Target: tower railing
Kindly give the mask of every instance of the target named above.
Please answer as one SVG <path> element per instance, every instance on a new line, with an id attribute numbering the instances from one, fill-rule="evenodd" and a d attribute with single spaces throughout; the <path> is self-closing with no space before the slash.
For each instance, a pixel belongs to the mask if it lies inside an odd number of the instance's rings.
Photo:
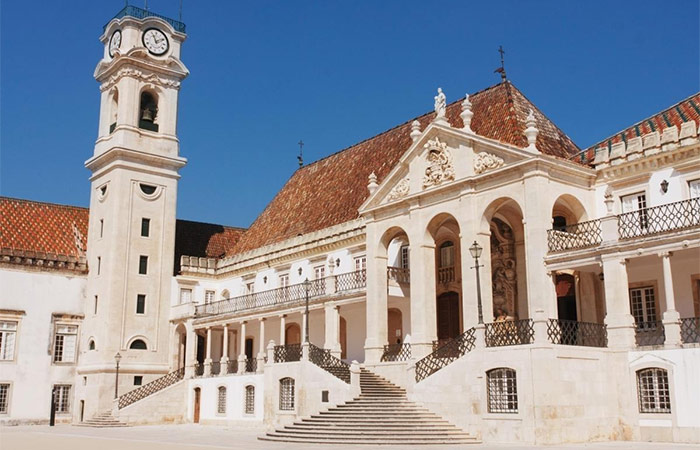
<path id="1" fill-rule="evenodd" d="M 123 9 L 118 12 L 108 23 L 104 25 L 103 30 L 104 32 L 106 30 L 107 26 L 111 20 L 120 19 L 127 16 L 142 19 L 149 17 L 159 18 L 169 23 L 177 32 L 185 33 L 186 28 L 184 23 L 150 11 L 131 5 L 126 5 Z"/>

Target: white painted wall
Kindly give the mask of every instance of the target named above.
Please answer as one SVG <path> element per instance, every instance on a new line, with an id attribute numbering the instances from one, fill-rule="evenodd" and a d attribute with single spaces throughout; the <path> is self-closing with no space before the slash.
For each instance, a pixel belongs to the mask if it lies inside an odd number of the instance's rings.
<path id="1" fill-rule="evenodd" d="M 198 378 L 189 380 L 187 397 L 188 401 L 186 421 L 192 423 L 194 411 L 194 388 L 201 388 L 200 417 L 200 423 L 219 424 L 226 424 L 237 421 L 262 423 L 263 417 L 264 393 L 264 375 L 251 374 L 231 375 L 208 378 Z M 245 388 L 249 385 L 255 386 L 255 412 L 251 415 L 245 413 Z M 221 385 L 227 388 L 227 405 L 225 414 L 217 414 L 218 389 Z"/>

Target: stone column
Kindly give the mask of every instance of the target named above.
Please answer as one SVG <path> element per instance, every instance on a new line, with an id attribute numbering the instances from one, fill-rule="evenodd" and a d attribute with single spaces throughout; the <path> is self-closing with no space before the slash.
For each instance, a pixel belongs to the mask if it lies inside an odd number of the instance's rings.
<path id="1" fill-rule="evenodd" d="M 280 315 L 280 328 L 279 345 L 283 345 L 282 346 L 286 345 L 286 316 L 287 315 L 284 314 Z"/>
<path id="2" fill-rule="evenodd" d="M 665 331 L 665 345 L 673 346 L 677 346 L 681 344 L 680 315 L 676 309 L 670 258 L 673 254 L 670 252 L 663 252 L 658 255 L 662 258 L 664 289 L 666 304 L 666 308 L 662 320 Z"/>
<path id="3" fill-rule="evenodd" d="M 221 367 L 220 368 L 220 374 L 223 375 L 228 374 L 228 366 L 229 356 L 228 358 L 229 350 L 229 339 L 228 324 L 224 324 L 222 336 L 222 356 L 220 362 Z"/>
<path id="4" fill-rule="evenodd" d="M 257 372 L 261 374 L 264 370 L 266 350 L 265 341 L 265 318 L 259 318 L 259 352 L 257 356 Z"/>
<path id="5" fill-rule="evenodd" d="M 186 347 L 185 351 L 186 353 L 185 374 L 185 378 L 192 378 L 195 374 L 194 369 L 197 362 L 197 336 L 196 331 L 194 327 L 190 321 L 186 325 Z"/>
<path id="6" fill-rule="evenodd" d="M 212 366 L 211 350 L 212 330 L 209 325 L 206 329 L 207 333 L 206 344 L 206 358 L 204 364 L 204 377 L 211 377 L 211 364 Z"/>
<path id="7" fill-rule="evenodd" d="M 333 302 L 329 302 L 324 305 L 325 321 L 325 337 L 324 348 L 331 350 L 331 354 L 336 357 L 340 357 L 341 350 L 339 340 L 339 307 Z"/>
<path id="8" fill-rule="evenodd" d="M 417 233 L 409 238 L 411 243 L 409 248 L 411 265 L 410 278 L 411 342 L 411 354 L 413 359 L 419 359 L 432 352 L 432 343 L 437 337 L 436 298 L 436 278 L 435 247 L 433 243 L 427 244 L 422 242 L 421 233 Z M 385 318 L 384 327 L 388 325 Z"/>
<path id="9" fill-rule="evenodd" d="M 630 348 L 635 346 L 634 319 L 630 313 L 629 304 L 629 295 L 628 276 L 626 267 L 627 261 L 623 258 L 617 256 L 609 257 L 603 256 L 604 287 L 607 313 L 605 318 L 608 334 L 608 348 Z"/>
<path id="10" fill-rule="evenodd" d="M 246 321 L 242 321 L 240 328 L 240 347 L 239 351 L 240 351 L 238 358 L 238 373 L 240 374 L 245 373 L 246 359 L 245 351 L 246 329 Z"/>

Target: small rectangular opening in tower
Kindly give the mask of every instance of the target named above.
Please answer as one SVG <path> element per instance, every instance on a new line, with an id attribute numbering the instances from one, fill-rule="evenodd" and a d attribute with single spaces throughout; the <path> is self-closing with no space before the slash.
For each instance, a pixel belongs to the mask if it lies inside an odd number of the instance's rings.
<path id="1" fill-rule="evenodd" d="M 148 237 L 150 232 L 150 219 L 148 218 L 142 218 L 141 225 L 141 236 L 144 237 Z"/>

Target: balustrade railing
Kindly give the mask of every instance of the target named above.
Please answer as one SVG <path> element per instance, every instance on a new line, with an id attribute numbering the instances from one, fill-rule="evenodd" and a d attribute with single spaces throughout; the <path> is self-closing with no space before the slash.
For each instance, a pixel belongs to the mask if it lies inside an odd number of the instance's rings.
<path id="1" fill-rule="evenodd" d="M 367 283 L 366 276 L 366 270 L 363 269 L 358 271 L 342 274 L 336 275 L 336 291 L 341 292 L 350 291 L 365 288 Z"/>
<path id="2" fill-rule="evenodd" d="M 693 343 L 700 343 L 700 317 L 694 317 L 690 318 L 681 318 L 681 338 L 682 342 L 686 344 Z"/>
<path id="3" fill-rule="evenodd" d="M 665 342 L 665 330 L 662 321 L 652 321 L 650 322 L 637 322 L 635 325 L 635 337 L 637 346 L 648 346 L 663 345 Z"/>
<path id="4" fill-rule="evenodd" d="M 596 347 L 607 347 L 607 329 L 605 324 L 554 319 L 549 319 L 547 329 L 548 338 L 551 343 L 565 345 Z"/>
<path id="5" fill-rule="evenodd" d="M 456 338 L 443 341 L 445 343 L 417 362 L 415 368 L 415 372 L 416 382 L 419 382 L 448 365 L 473 349 L 475 345 L 475 329 L 471 328 Z"/>
<path id="6" fill-rule="evenodd" d="M 489 323 L 485 324 L 485 339 L 487 347 L 493 347 L 531 344 L 534 340 L 534 328 L 532 319 L 525 319 L 521 320 L 509 320 L 498 322 Z"/>
<path id="7" fill-rule="evenodd" d="M 236 374 L 238 371 L 238 362 L 236 359 L 232 359 L 227 362 L 227 373 L 230 374 Z"/>
<path id="8" fill-rule="evenodd" d="M 700 226 L 700 198 L 692 198 L 690 199 L 624 213 L 618 216 L 618 230 L 620 239 L 627 239 Z"/>
<path id="9" fill-rule="evenodd" d="M 602 241 L 602 233 L 599 219 L 568 225 L 564 227 L 556 229 L 551 229 L 547 231 L 548 243 L 549 252 L 556 252 L 566 250 L 590 247 L 599 245 Z"/>
<path id="10" fill-rule="evenodd" d="M 139 19 L 143 19 L 147 17 L 157 17 L 169 23 L 176 31 L 184 33 L 186 27 L 184 23 L 152 12 L 132 5 L 127 5 L 121 10 L 109 21 L 127 16 L 133 17 Z M 107 25 L 106 23 L 102 30 L 106 30 Z"/>
<path id="11" fill-rule="evenodd" d="M 275 363 L 300 361 L 302 354 L 302 348 L 301 344 L 288 344 L 284 345 L 279 345 L 275 346 L 274 351 L 274 361 Z"/>
<path id="12" fill-rule="evenodd" d="M 454 265 L 449 267 L 443 267 L 438 269 L 438 283 L 447 283 L 455 281 L 455 269 Z"/>
<path id="13" fill-rule="evenodd" d="M 381 357 L 381 362 L 388 362 L 405 361 L 411 358 L 411 345 L 406 343 L 401 344 L 395 344 L 385 345 L 383 353 Z"/>
<path id="14" fill-rule="evenodd" d="M 389 280 L 395 281 L 401 284 L 405 283 L 406 284 L 410 283 L 410 269 L 405 268 L 393 267 L 387 267 L 387 276 Z"/>
<path id="15" fill-rule="evenodd" d="M 183 379 L 184 377 L 185 369 L 184 367 L 167 374 L 140 387 L 118 397 L 118 408 L 121 409 L 134 403 L 150 395 L 168 387 Z"/>
<path id="16" fill-rule="evenodd" d="M 350 367 L 348 364 L 331 354 L 330 350 L 320 348 L 312 344 L 309 344 L 309 361 L 345 382 L 349 384 L 350 382 Z"/>
<path id="17" fill-rule="evenodd" d="M 245 373 L 255 373 L 257 370 L 257 360 L 254 356 L 253 358 L 249 358 L 245 360 Z"/>
<path id="18" fill-rule="evenodd" d="M 216 361 L 211 363 L 211 375 L 214 376 L 219 375 L 221 372 L 221 365 L 220 361 Z"/>

